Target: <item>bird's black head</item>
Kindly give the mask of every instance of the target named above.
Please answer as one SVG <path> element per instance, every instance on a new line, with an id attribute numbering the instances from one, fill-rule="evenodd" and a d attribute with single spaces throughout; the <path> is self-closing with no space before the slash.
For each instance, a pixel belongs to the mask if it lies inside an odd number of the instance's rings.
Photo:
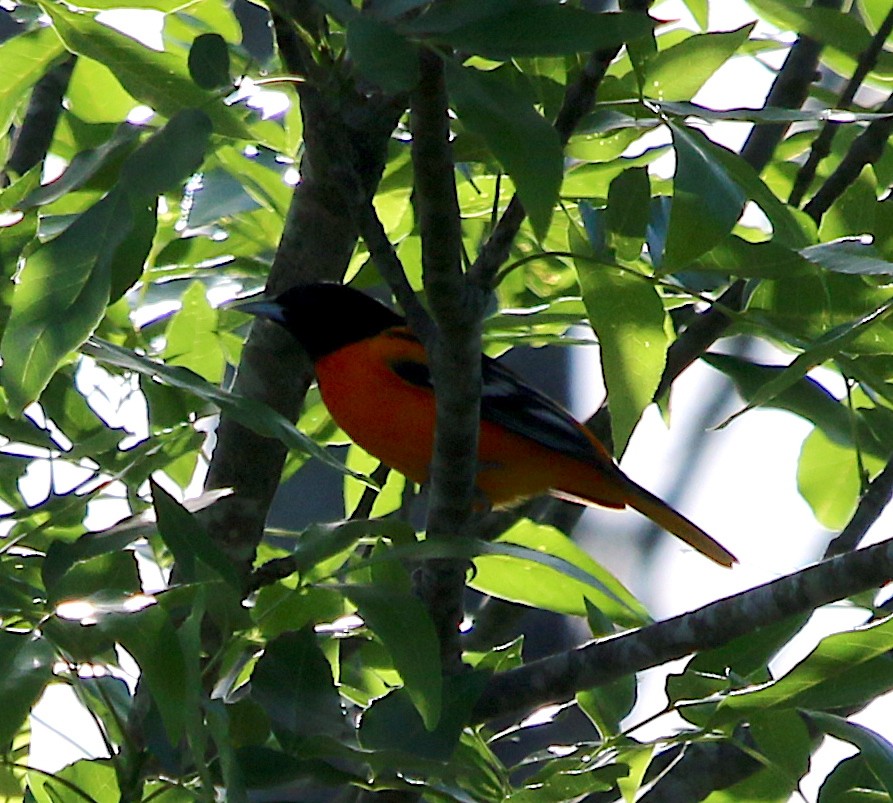
<path id="1" fill-rule="evenodd" d="M 372 298 L 352 288 L 337 283 L 315 283 L 292 287 L 274 298 L 249 302 L 236 308 L 241 311 L 271 320 L 279 324 L 295 337 L 314 361 L 347 345 L 371 337 L 388 328 L 403 325 L 404 319 L 391 309 Z"/>

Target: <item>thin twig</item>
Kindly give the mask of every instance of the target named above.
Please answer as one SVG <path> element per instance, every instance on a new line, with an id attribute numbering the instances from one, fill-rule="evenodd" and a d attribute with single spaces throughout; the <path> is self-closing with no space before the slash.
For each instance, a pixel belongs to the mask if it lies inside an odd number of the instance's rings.
<path id="1" fill-rule="evenodd" d="M 848 553 L 855 549 L 858 544 L 893 498 L 893 460 L 890 460 L 880 474 L 869 483 L 868 489 L 859 501 L 855 512 L 846 526 L 829 544 L 825 553 L 826 558 Z"/>

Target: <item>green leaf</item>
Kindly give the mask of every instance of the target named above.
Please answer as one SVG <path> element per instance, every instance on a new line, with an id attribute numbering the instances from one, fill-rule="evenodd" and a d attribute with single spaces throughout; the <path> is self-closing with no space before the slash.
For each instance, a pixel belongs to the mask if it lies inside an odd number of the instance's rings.
<path id="1" fill-rule="evenodd" d="M 754 393 L 752 398 L 745 407 L 725 420 L 719 427 L 725 427 L 733 420 L 745 412 L 768 402 L 803 378 L 808 371 L 845 351 L 848 345 L 873 326 L 884 320 L 893 308 L 893 299 L 858 319 L 835 327 L 819 337 L 775 377 Z"/>
<path id="2" fill-rule="evenodd" d="M 852 410 L 840 401 L 814 379 L 804 376 L 766 402 L 763 406 L 789 411 L 811 422 L 833 441 L 839 445 L 850 447 L 854 444 L 854 434 L 860 446 L 881 458 L 886 457 L 888 450 L 876 437 L 858 410 Z M 751 401 L 760 389 L 774 380 L 784 371 L 784 367 L 757 363 L 732 355 L 709 353 L 701 357 L 707 364 L 723 373 L 732 380 L 741 396 L 747 401 Z"/>
<path id="3" fill-rule="evenodd" d="M 791 109 L 778 107 L 714 109 L 688 101 L 656 101 L 652 99 L 648 105 L 657 111 L 683 120 L 689 117 L 695 117 L 709 122 L 720 121 L 750 122 L 761 124 L 805 122 L 813 123 L 830 122 L 842 122 L 839 111 L 822 107 L 803 109 Z M 855 110 L 843 112 L 847 121 L 862 121 L 867 122 L 888 118 L 888 114 Z"/>
<path id="4" fill-rule="evenodd" d="M 883 467 L 885 460 L 863 453 L 861 466 L 855 448 L 833 442 L 823 431 L 816 429 L 805 440 L 801 449 L 797 472 L 797 484 L 799 492 L 809 504 L 817 520 L 824 526 L 832 530 L 838 530 L 846 525 L 855 510 L 863 489 L 863 482 L 859 472 L 863 467 L 870 473 L 875 473 Z"/>
<path id="5" fill-rule="evenodd" d="M 627 270 L 576 260 L 578 276 L 589 319 L 599 341 L 602 369 L 608 396 L 615 454 L 622 454 L 645 408 L 652 402 L 665 366 L 669 340 L 666 329 L 667 319 L 662 300 L 655 287 L 643 277 Z"/>
<path id="6" fill-rule="evenodd" d="M 608 684 L 576 693 L 576 701 L 581 710 L 598 729 L 604 739 L 618 735 L 621 730 L 621 722 L 632 710 L 637 700 L 637 684 L 635 675 L 631 674 Z"/>
<path id="7" fill-rule="evenodd" d="M 418 54 L 414 45 L 388 25 L 366 14 L 360 14 L 350 21 L 347 30 L 347 47 L 361 73 L 368 79 L 386 91 L 392 93 L 409 92 L 418 81 Z"/>
<path id="8" fill-rule="evenodd" d="M 750 724 L 751 732 L 760 753 L 768 762 L 770 768 L 778 772 L 782 784 L 787 783 L 791 792 L 795 791 L 799 780 L 808 771 L 810 755 L 814 748 L 811 735 L 799 712 L 788 710 L 783 710 L 753 717 Z"/>
<path id="9" fill-rule="evenodd" d="M 893 744 L 875 731 L 836 715 L 819 711 L 809 711 L 805 713 L 811 721 L 826 733 L 853 744 L 858 747 L 865 762 L 880 782 L 888 795 L 893 796 Z"/>
<path id="10" fill-rule="evenodd" d="M 627 169 L 611 182 L 608 194 L 606 214 L 606 224 L 610 234 L 610 244 L 619 258 L 625 260 L 633 260 L 639 257 L 645 239 L 649 218 L 651 191 L 647 168 L 637 167 Z"/>
<path id="11" fill-rule="evenodd" d="M 347 586 L 343 589 L 345 594 L 357 608 L 364 621 L 383 643 L 403 681 L 405 689 L 429 732 L 436 727 L 440 719 L 442 686 L 439 643 L 433 623 L 424 606 L 412 593 L 407 582 L 404 588 L 373 586 Z"/>
<path id="12" fill-rule="evenodd" d="M 676 167 L 673 198 L 666 247 L 660 267 L 664 271 L 679 269 L 688 265 L 691 261 L 710 250 L 728 235 L 740 216 L 746 199 L 744 191 L 715 158 L 715 150 L 705 135 L 698 131 L 670 123 L 676 155 Z"/>
<path id="13" fill-rule="evenodd" d="M 819 790 L 818 803 L 887 803 L 890 799 L 890 795 L 882 789 L 882 785 L 871 769 L 861 753 L 857 754 L 841 761 L 826 778 Z"/>
<path id="14" fill-rule="evenodd" d="M 390 471 L 385 482 L 376 497 L 369 515 L 373 517 L 383 517 L 401 508 L 408 479 L 395 471 Z M 381 465 L 380 461 L 354 444 L 350 444 L 344 465 L 363 475 L 370 475 Z M 365 483 L 361 483 L 350 477 L 345 477 L 343 492 L 345 515 L 352 515 L 369 486 Z"/>
<path id="15" fill-rule="evenodd" d="M 80 189 L 100 172 L 128 153 L 132 151 L 139 137 L 140 131 L 138 127 L 125 123 L 118 126 L 113 135 L 100 146 L 79 151 L 74 157 L 61 175 L 52 182 L 40 186 L 26 196 L 16 208 L 23 210 L 51 203 L 57 200 L 67 193 Z"/>
<path id="16" fill-rule="evenodd" d="M 150 488 L 157 518 L 159 534 L 173 555 L 184 582 L 191 583 L 200 579 L 196 565 L 196 560 L 200 561 L 219 575 L 222 579 L 235 588 L 241 588 L 239 575 L 232 561 L 210 537 L 192 514 L 182 506 L 152 479 L 150 479 Z"/>
<path id="17" fill-rule="evenodd" d="M 77 562 L 48 589 L 48 603 L 54 605 L 66 600 L 116 600 L 121 601 L 131 594 L 138 593 L 141 589 L 135 554 L 130 551 L 120 551 L 96 556 Z"/>
<path id="18" fill-rule="evenodd" d="M 158 222 L 157 213 L 157 200 L 141 202 L 132 199 L 131 208 L 132 218 L 130 231 L 117 248 L 110 265 L 110 294 L 109 303 L 112 304 L 118 300 L 140 280 L 154 241 Z"/>
<path id="19" fill-rule="evenodd" d="M 258 401 L 237 396 L 207 381 L 188 369 L 176 366 L 170 367 L 128 350 L 94 337 L 82 348 L 83 352 L 102 362 L 137 372 L 171 387 L 185 390 L 215 405 L 244 426 L 263 436 L 279 440 L 287 446 L 315 457 L 342 473 L 351 473 L 343 464 L 294 427 L 289 421 L 266 405 Z M 368 482 L 367 478 L 360 475 L 352 475 L 361 481 Z"/>
<path id="20" fill-rule="evenodd" d="M 0 45 L 0 74 L 4 75 L 0 88 L 0 134 L 6 134 L 19 104 L 36 81 L 44 75 L 56 59 L 64 54 L 65 50 L 56 33 L 51 27 L 38 26 L 31 30 L 13 36 Z"/>
<path id="21" fill-rule="evenodd" d="M 708 0 L 682 0 L 690 13 L 691 13 L 699 27 L 703 30 L 708 27 L 709 11 L 709 7 Z"/>
<path id="22" fill-rule="evenodd" d="M 562 180 L 563 160 L 561 145 L 556 131 L 513 86 L 500 75 L 457 66 L 451 59 L 445 62 L 449 93 L 460 119 L 469 129 L 483 138 L 492 152 L 511 177 L 537 236 L 543 238 L 547 232 Z"/>
<path id="23" fill-rule="evenodd" d="M 754 168 L 737 154 L 702 137 L 701 146 L 705 153 L 709 153 L 717 166 L 721 167 L 729 179 L 737 184 L 746 197 L 757 204 L 769 220 L 773 229 L 773 239 L 782 245 L 795 249 L 804 247 L 816 241 L 815 223 L 804 212 L 792 208 L 778 198 L 761 178 Z"/>
<path id="24" fill-rule="evenodd" d="M 128 192 L 151 199 L 179 185 L 199 168 L 206 152 L 212 131 L 211 122 L 207 115 L 199 109 L 183 109 L 175 113 L 165 126 L 129 157 L 122 168 L 120 180 Z"/>
<path id="25" fill-rule="evenodd" d="M 406 689 L 397 689 L 378 699 L 363 713 L 358 733 L 361 745 L 368 750 L 398 750 L 404 753 L 438 761 L 448 761 L 455 751 L 462 730 L 467 724 L 472 709 L 489 678 L 489 673 L 469 671 L 459 675 L 444 677 L 442 714 L 435 730 L 428 729 L 413 704 Z"/>
<path id="26" fill-rule="evenodd" d="M 716 710 L 714 721 L 718 724 L 735 721 L 747 716 L 776 709 L 813 708 L 833 708 L 863 703 L 867 695 L 877 696 L 879 685 L 893 686 L 893 677 L 890 673 L 893 660 L 885 654 L 893 647 L 893 618 L 889 617 L 869 625 L 825 637 L 812 652 L 785 675 L 772 683 L 759 685 L 750 690 L 726 697 Z"/>
<path id="27" fill-rule="evenodd" d="M 53 676 L 54 652 L 48 640 L 31 634 L 2 630 L 0 634 L 0 744 L 8 745 L 26 719 L 31 708 Z"/>
<path id="28" fill-rule="evenodd" d="M 198 281 L 193 281 L 183 294 L 181 308 L 171 319 L 165 333 L 166 343 L 164 357 L 167 364 L 186 367 L 214 383 L 219 383 L 223 379 L 226 363 L 218 332 L 218 312 L 208 303 L 205 285 Z"/>
<path id="29" fill-rule="evenodd" d="M 194 39 L 190 48 L 187 62 L 189 73 L 195 83 L 204 90 L 212 90 L 232 86 L 229 52 L 226 41 L 219 33 L 203 33 Z"/>
<path id="30" fill-rule="evenodd" d="M 518 57 L 563 56 L 620 46 L 625 42 L 651 33 L 654 23 L 644 14 L 627 13 L 593 13 L 563 4 L 535 4 L 518 0 L 507 3 L 472 3 L 479 7 L 469 15 L 466 9 L 471 4 L 461 1 L 434 4 L 429 12 L 420 16 L 405 28 L 422 37 L 428 36 L 464 52 L 473 53 L 496 60 L 507 60 Z"/>
<path id="31" fill-rule="evenodd" d="M 685 271 L 707 271 L 744 278 L 782 279 L 815 273 L 816 269 L 811 261 L 802 254 L 778 244 L 771 240 L 756 243 L 745 240 L 735 235 L 731 235 L 687 265 Z"/>
<path id="32" fill-rule="evenodd" d="M 750 23 L 732 31 L 695 34 L 675 45 L 659 52 L 647 62 L 643 87 L 643 95 L 662 101 L 683 101 L 691 99 L 714 73 L 747 41 L 755 23 Z"/>
<path id="33" fill-rule="evenodd" d="M 750 0 L 752 6 L 763 16 L 783 29 L 788 29 L 826 44 L 857 57 L 870 47 L 870 34 L 857 18 L 834 8 L 824 8 L 820 6 L 806 7 L 780 0 Z"/>
<path id="34" fill-rule="evenodd" d="M 835 201 L 821 218 L 819 229 L 819 239 L 824 242 L 865 234 L 873 231 L 876 217 L 876 212 L 880 206 L 876 196 L 880 190 L 874 170 L 871 165 L 866 165 L 857 177 Z"/>
<path id="35" fill-rule="evenodd" d="M 808 260 L 826 269 L 840 273 L 876 276 L 886 276 L 893 275 L 893 264 L 882 256 L 872 244 L 864 242 L 857 238 L 848 238 L 822 243 L 802 249 L 799 253 Z"/>
<path id="36" fill-rule="evenodd" d="M 72 52 L 95 60 L 109 67 L 126 91 L 134 97 L 168 118 L 185 109 L 204 108 L 212 121 L 215 132 L 224 136 L 240 139 L 254 139 L 238 108 L 217 102 L 209 103 L 210 95 L 194 83 L 189 76 L 186 53 L 159 52 L 145 47 L 132 38 L 96 21 L 94 14 L 69 10 L 65 5 L 44 1 L 39 5 L 52 20 L 55 30 Z"/>
<path id="37" fill-rule="evenodd" d="M 347 725 L 338 692 L 334 685 L 331 666 L 319 646 L 312 628 L 308 627 L 297 631 L 284 634 L 268 643 L 251 676 L 251 698 L 260 704 L 269 716 L 280 743 L 289 751 L 297 750 L 303 742 L 325 735 L 339 736 Z"/>
<path id="38" fill-rule="evenodd" d="M 729 691 L 768 681 L 771 676 L 767 665 L 803 626 L 809 617 L 798 616 L 788 618 L 737 638 L 721 647 L 698 654 L 689 661 L 681 673 L 668 675 L 666 686 L 666 695 L 671 704 L 677 705 L 677 710 L 686 720 L 700 727 L 711 727 L 712 713 L 719 700 L 717 696 Z M 695 706 L 683 703 L 712 697 L 717 701 Z"/>
<path id="39" fill-rule="evenodd" d="M 29 798 L 39 803 L 57 803 L 64 800 L 87 800 L 93 803 L 117 803 L 121 797 L 114 761 L 110 759 L 82 759 L 66 766 L 53 773 L 30 772 L 28 778 Z"/>
<path id="40" fill-rule="evenodd" d="M 88 338 L 102 318 L 109 300 L 111 281 L 110 266 L 116 250 L 129 232 L 132 218 L 129 200 L 124 193 L 117 191 L 108 195 L 81 215 L 56 238 L 31 252 L 26 259 L 13 294 L 11 315 L 0 345 L 3 361 L 0 377 L 7 394 L 10 412 L 16 415 L 39 396 L 62 361 Z"/>
<path id="41" fill-rule="evenodd" d="M 474 559 L 475 572 L 469 582 L 470 586 L 484 593 L 535 607 L 583 617 L 587 614 L 586 601 L 597 607 L 613 621 L 628 626 L 640 626 L 650 621 L 646 610 L 617 579 L 557 529 L 522 519 L 490 545 L 482 543 L 476 548 L 480 555 Z"/>
<path id="42" fill-rule="evenodd" d="M 147 684 L 153 701 L 159 711 L 167 737 L 175 745 L 184 733 L 188 715 L 198 703 L 199 689 L 190 683 L 184 654 L 176 631 L 167 612 L 162 605 L 157 604 L 137 612 L 102 616 L 94 627 L 123 646 L 139 665 L 141 680 Z"/>
<path id="43" fill-rule="evenodd" d="M 562 803 L 566 801 L 582 799 L 601 792 L 617 793 L 619 780 L 629 774 L 629 767 L 621 760 L 606 764 L 602 755 L 587 745 L 580 745 L 571 755 L 551 756 L 541 763 L 540 769 L 524 779 L 522 789 L 509 795 L 512 803 Z"/>
<path id="44" fill-rule="evenodd" d="M 66 94 L 67 103 L 70 104 L 70 111 L 80 120 L 86 123 L 107 123 L 120 124 L 139 103 L 120 84 L 111 70 L 104 65 L 90 59 L 83 58 L 77 60 Z"/>

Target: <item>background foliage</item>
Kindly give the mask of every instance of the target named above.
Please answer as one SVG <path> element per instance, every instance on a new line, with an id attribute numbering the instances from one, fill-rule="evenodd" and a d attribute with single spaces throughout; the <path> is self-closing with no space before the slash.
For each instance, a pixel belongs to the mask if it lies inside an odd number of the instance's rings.
<path id="1" fill-rule="evenodd" d="M 893 790 L 893 744 L 848 717 L 893 687 L 893 627 L 877 590 L 892 574 L 888 551 L 873 552 L 873 574 L 845 561 L 890 495 L 887 462 L 893 449 L 893 205 L 891 12 L 887 0 L 748 0 L 757 29 L 714 30 L 717 2 L 687 0 L 680 22 L 632 3 L 607 16 L 592 4 L 491 0 L 282 2 L 267 7 L 177 0 L 118 0 L 39 1 L 3 5 L 0 104 L 0 248 L 2 539 L 0 546 L 0 794 L 11 800 L 414 799 L 467 801 L 788 800 L 825 733 L 856 747 L 821 786 L 820 801 L 889 800 Z M 382 262 L 353 198 L 367 194 L 414 290 L 422 290 L 422 237 L 412 186 L 429 167 L 413 163 L 408 105 L 433 52 L 450 100 L 462 247 L 469 264 L 508 243 L 507 259 L 489 259 L 497 282 L 483 337 L 488 351 L 572 343 L 571 326 L 588 322 L 599 345 L 609 404 L 591 423 L 621 454 L 647 405 L 666 406 L 671 382 L 690 361 L 701 357 L 736 384 L 745 414 L 762 405 L 784 409 L 812 424 L 797 467 L 800 490 L 822 524 L 844 531 L 827 552 L 845 557 L 798 597 L 779 595 L 768 614 L 749 598 L 730 602 L 751 629 L 721 615 L 692 643 L 686 618 L 650 664 L 621 661 L 596 683 L 533 664 L 522 676 L 522 639 L 483 626 L 500 600 L 577 617 L 598 637 L 650 624 L 645 606 L 567 536 L 576 515 L 552 504 L 489 517 L 472 543 L 426 543 L 405 514 L 403 481 L 386 475 L 354 447 L 345 467 L 327 447 L 346 442 L 311 389 L 295 428 L 306 369 L 261 335 L 242 355 L 248 321 L 227 303 L 247 293 L 345 273 L 360 287 L 380 286 Z M 412 567 L 425 558 L 469 556 L 475 556 L 470 586 L 490 598 L 463 644 L 467 672 L 443 672 L 435 612 L 413 593 Z M 101 737 L 105 753 L 48 773 L 32 766 L 29 711 L 52 686 L 69 688 Z M 273 489 L 311 458 L 345 474 L 345 521 L 259 535 Z M 639 669 L 697 652 L 667 683 L 668 704 L 685 725 L 651 740 L 626 731 Z M 739 109 L 733 85 L 723 111 L 693 102 L 702 86 L 730 59 L 783 60 L 765 107 Z M 840 599 L 864 613 L 864 626 L 830 636 L 788 673 L 774 678 L 767 666 L 818 605 Z M 544 750 L 525 740 L 534 708 L 567 700 L 557 719 L 582 711 L 583 730 Z M 779 346 L 788 364 L 767 366 L 711 344 L 734 334 Z M 740 153 L 712 140 L 713 124 L 730 119 L 756 124 Z M 253 374 L 258 360 L 289 365 L 290 401 Z M 847 391 L 840 399 L 809 373 L 819 365 L 839 374 Z M 216 415 L 236 426 L 236 448 L 222 429 L 206 482 Z M 501 697 L 499 682 L 522 677 L 530 696 Z M 219 482 L 240 463 L 252 481 Z"/>

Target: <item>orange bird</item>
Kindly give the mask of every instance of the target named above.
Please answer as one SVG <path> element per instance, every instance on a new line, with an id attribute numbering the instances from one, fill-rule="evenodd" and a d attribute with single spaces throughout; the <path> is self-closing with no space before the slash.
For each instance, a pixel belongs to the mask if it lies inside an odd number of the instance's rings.
<path id="1" fill-rule="evenodd" d="M 274 321 L 296 338 L 313 362 L 322 398 L 334 420 L 363 449 L 416 483 L 426 483 L 432 458 L 435 421 L 435 397 L 425 350 L 399 314 L 363 293 L 341 284 L 320 283 L 295 286 L 277 297 L 239 305 L 239 310 Z M 547 492 L 591 505 L 615 508 L 630 506 L 717 563 L 730 567 L 737 559 L 700 528 L 624 474 L 600 441 L 558 404 L 488 356 L 482 355 L 482 388 L 477 487 L 494 507 Z"/>

